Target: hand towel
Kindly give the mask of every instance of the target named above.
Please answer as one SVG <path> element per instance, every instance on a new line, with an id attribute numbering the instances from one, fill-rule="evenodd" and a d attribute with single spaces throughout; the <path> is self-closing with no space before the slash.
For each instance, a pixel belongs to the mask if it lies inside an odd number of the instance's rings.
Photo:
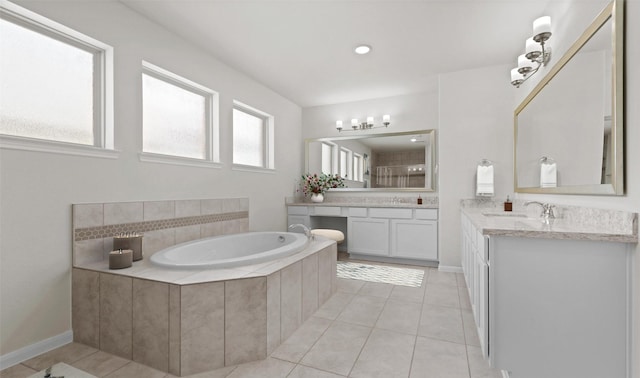
<path id="1" fill-rule="evenodd" d="M 478 165 L 477 170 L 477 185 L 476 196 L 494 196 L 494 169 L 493 165 L 485 166 Z"/>
<path id="2" fill-rule="evenodd" d="M 540 188 L 548 188 L 557 187 L 557 167 L 556 163 L 546 163 L 542 162 L 540 168 Z"/>

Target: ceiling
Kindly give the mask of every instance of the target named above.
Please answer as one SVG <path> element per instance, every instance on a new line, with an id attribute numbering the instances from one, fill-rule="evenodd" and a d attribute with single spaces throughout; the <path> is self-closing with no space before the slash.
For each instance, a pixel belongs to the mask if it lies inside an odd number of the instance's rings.
<path id="1" fill-rule="evenodd" d="M 306 107 L 354 101 L 428 91 L 434 88 L 438 74 L 500 64 L 516 64 L 517 56 L 524 52 L 525 39 L 531 35 L 533 19 L 543 15 L 545 0 L 281 0 L 119 0 L 124 4 L 203 49 L 227 64 L 246 74 L 301 106 Z M 372 52 L 360 57 L 352 50 L 361 42 L 372 46 Z M 509 70 L 505 70 L 505 81 L 509 81 Z"/>

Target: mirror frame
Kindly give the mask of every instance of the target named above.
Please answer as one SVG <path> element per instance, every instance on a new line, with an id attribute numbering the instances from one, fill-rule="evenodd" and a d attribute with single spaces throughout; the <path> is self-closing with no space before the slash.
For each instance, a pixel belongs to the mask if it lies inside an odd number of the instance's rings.
<path id="1" fill-rule="evenodd" d="M 514 113 L 514 188 L 517 193 L 572 194 L 609 195 L 624 195 L 624 153 L 623 149 L 624 139 L 623 124 L 624 88 L 624 25 L 623 0 L 612 0 L 603 10 L 564 55 L 560 60 L 534 88 L 516 109 Z M 611 128 L 612 158 L 612 183 L 605 184 L 561 186 L 553 188 L 523 187 L 518 187 L 517 154 L 518 128 L 518 116 L 526 107 L 544 88 L 553 78 L 610 18 L 612 22 L 612 111 L 611 118 L 612 124 Z"/>
<path id="2" fill-rule="evenodd" d="M 330 192 L 430 192 L 437 192 L 436 173 L 437 169 L 436 154 L 436 144 L 435 140 L 436 136 L 436 129 L 422 129 L 420 130 L 387 133 L 365 134 L 316 138 L 305 139 L 305 172 L 309 172 L 309 142 L 319 142 L 333 140 L 349 140 L 374 138 L 396 136 L 407 136 L 419 134 L 429 135 L 429 140 L 428 145 L 430 149 L 429 157 L 431 160 L 431 175 L 432 188 L 341 188 L 332 188 Z"/>

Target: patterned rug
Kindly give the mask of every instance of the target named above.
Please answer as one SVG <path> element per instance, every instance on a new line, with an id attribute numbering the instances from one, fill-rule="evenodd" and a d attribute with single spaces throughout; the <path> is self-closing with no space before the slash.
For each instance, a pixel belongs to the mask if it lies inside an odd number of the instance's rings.
<path id="1" fill-rule="evenodd" d="M 420 287 L 424 276 L 424 270 L 375 265 L 370 265 L 358 263 L 337 261 L 337 276 L 341 278 L 362 280 L 372 282 L 387 283 L 397 285 L 413 287 Z"/>

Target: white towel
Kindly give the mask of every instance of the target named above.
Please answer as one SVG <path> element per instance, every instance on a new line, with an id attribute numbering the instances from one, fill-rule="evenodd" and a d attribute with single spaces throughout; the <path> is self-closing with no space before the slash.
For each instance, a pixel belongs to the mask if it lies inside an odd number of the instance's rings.
<path id="1" fill-rule="evenodd" d="M 556 163 L 546 163 L 542 162 L 540 168 L 540 188 L 548 188 L 557 187 L 557 167 Z"/>
<path id="2" fill-rule="evenodd" d="M 492 196 L 494 193 L 494 168 L 492 165 L 486 166 L 480 166 L 480 164 L 477 168 L 477 185 L 476 196 Z"/>

